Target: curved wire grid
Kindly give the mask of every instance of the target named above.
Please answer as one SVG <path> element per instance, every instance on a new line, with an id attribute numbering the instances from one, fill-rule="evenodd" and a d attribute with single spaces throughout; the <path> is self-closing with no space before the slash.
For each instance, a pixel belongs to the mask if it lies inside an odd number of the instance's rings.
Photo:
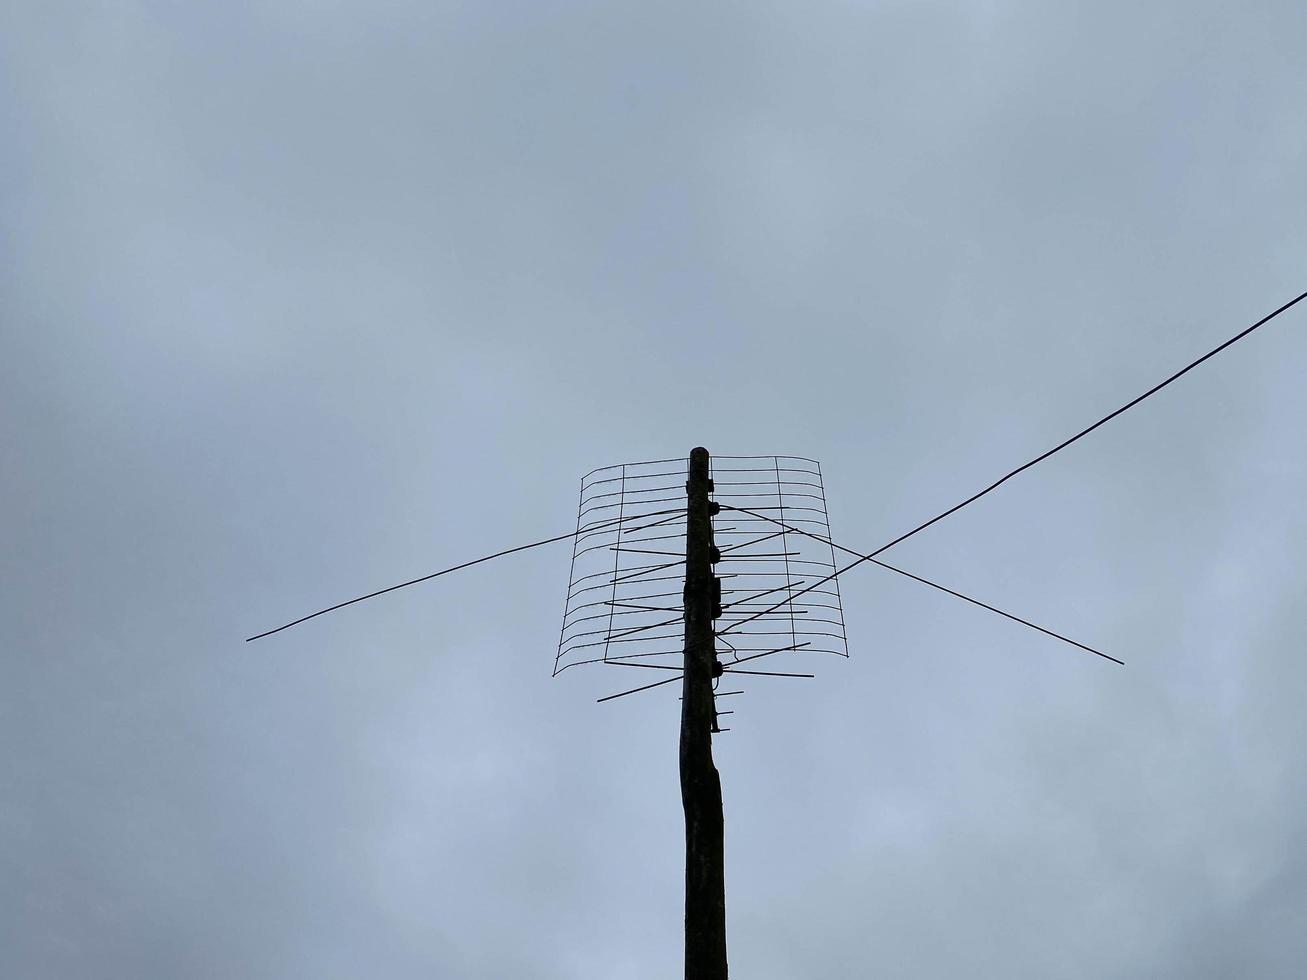
<path id="1" fill-rule="evenodd" d="M 721 456 L 712 458 L 713 499 L 724 507 L 713 519 L 715 544 L 720 554 L 714 570 L 721 581 L 721 614 L 716 623 L 718 657 L 729 672 L 732 663 L 776 655 L 787 658 L 802 653 L 849 655 L 837 578 L 797 596 L 796 592 L 836 571 L 820 465 L 816 461 L 796 456 Z M 620 464 L 592 470 L 581 481 L 577 526 L 562 627 L 553 672 L 594 663 L 679 671 L 683 649 L 683 590 L 685 555 L 687 460 L 681 459 Z M 741 507 L 826 539 L 822 541 L 781 528 L 767 519 L 726 507 Z M 771 660 L 756 666 L 768 670 Z"/>

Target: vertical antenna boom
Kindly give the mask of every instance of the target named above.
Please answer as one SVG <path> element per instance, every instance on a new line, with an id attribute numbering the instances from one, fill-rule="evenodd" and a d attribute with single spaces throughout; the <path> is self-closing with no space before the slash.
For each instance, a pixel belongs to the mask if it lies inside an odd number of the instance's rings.
<path id="1" fill-rule="evenodd" d="M 680 778 L 686 831 L 685 980 L 727 980 L 724 883 L 724 824 L 720 778 L 712 758 L 712 732 L 717 729 L 712 682 L 721 669 L 717 661 L 714 637 L 714 554 L 710 494 L 713 490 L 707 449 L 697 448 L 691 452 L 689 464 L 684 611 L 685 628 L 683 690 L 679 752 Z"/>

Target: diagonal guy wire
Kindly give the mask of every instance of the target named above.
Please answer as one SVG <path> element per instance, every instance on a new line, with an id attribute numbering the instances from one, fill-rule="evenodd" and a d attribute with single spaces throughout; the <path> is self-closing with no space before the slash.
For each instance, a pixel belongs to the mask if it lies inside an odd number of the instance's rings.
<path id="1" fill-rule="evenodd" d="M 1146 399 L 1182 376 L 1307 298 L 1307 291 L 1287 302 L 1135 398 L 1049 450 L 1013 470 L 971 496 L 927 521 L 893 539 L 869 554 L 860 556 L 854 561 L 788 598 L 787 602 L 855 567 L 938 522 L 996 489 L 1008 480 L 1067 447 Z M 783 602 L 756 614 L 753 618 L 767 614 L 787 604 Z"/>

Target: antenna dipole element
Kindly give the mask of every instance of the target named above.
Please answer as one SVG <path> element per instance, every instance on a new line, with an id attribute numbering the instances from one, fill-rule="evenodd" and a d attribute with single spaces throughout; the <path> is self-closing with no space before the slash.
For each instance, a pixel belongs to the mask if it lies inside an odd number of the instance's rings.
<path id="1" fill-rule="evenodd" d="M 686 575 L 684 589 L 684 670 L 679 755 L 679 767 L 686 836 L 685 915 L 685 980 L 727 980 L 724 880 L 724 824 L 720 778 L 712 757 L 712 732 L 717 729 L 712 680 L 722 671 L 716 657 L 713 622 L 716 602 L 713 563 L 716 551 L 713 545 L 710 461 L 706 448 L 693 449 L 689 458 L 687 499 Z"/>

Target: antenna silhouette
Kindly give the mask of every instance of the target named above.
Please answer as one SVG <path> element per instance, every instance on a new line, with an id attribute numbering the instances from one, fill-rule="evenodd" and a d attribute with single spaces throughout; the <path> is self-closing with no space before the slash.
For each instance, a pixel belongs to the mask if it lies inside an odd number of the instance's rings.
<path id="1" fill-rule="evenodd" d="M 712 756 L 712 736 L 730 731 L 719 722 L 734 711 L 719 709 L 717 700 L 745 692 L 718 689 L 722 677 L 811 678 L 807 671 L 771 669 L 811 655 L 849 656 L 838 578 L 859 564 L 870 563 L 997 614 L 1101 658 L 1122 664 L 1117 658 L 985 602 L 878 559 L 879 554 L 967 506 L 1114 419 L 1307 298 L 1305 291 L 1114 411 L 953 506 L 867 553 L 844 547 L 832 541 L 820 466 L 811 459 L 786 456 L 710 456 L 705 448 L 695 448 L 688 458 L 628 463 L 593 471 L 582 478 L 576 530 L 491 554 L 332 605 L 247 639 L 258 640 L 338 609 L 509 554 L 566 540 L 573 541 L 572 562 L 553 674 L 586 664 L 661 671 L 670 675 L 598 699 L 605 702 L 681 682 L 680 777 L 686 831 L 685 980 L 726 980 L 722 791 Z M 855 559 L 841 567 L 834 562 L 837 549 Z"/>
<path id="2" fill-rule="evenodd" d="M 717 980 L 727 977 L 722 788 L 712 754 L 712 736 L 729 731 L 719 720 L 734 711 L 718 709 L 716 685 L 727 674 L 777 678 L 814 677 L 810 672 L 747 669 L 739 665 L 772 656 L 820 653 L 849 656 L 820 465 L 801 457 L 711 457 L 705 448 L 695 448 L 687 459 L 622 464 L 594 470 L 582 479 L 568 588 L 554 672 L 588 664 L 672 671 L 673 676 L 599 699 L 605 702 L 681 680 L 679 767 L 685 826 L 685 977 Z M 727 521 L 713 523 L 730 501 L 750 504 L 751 510 L 733 509 Z M 728 641 L 717 623 L 740 627 Z M 787 520 L 815 532 L 799 534 Z"/>

